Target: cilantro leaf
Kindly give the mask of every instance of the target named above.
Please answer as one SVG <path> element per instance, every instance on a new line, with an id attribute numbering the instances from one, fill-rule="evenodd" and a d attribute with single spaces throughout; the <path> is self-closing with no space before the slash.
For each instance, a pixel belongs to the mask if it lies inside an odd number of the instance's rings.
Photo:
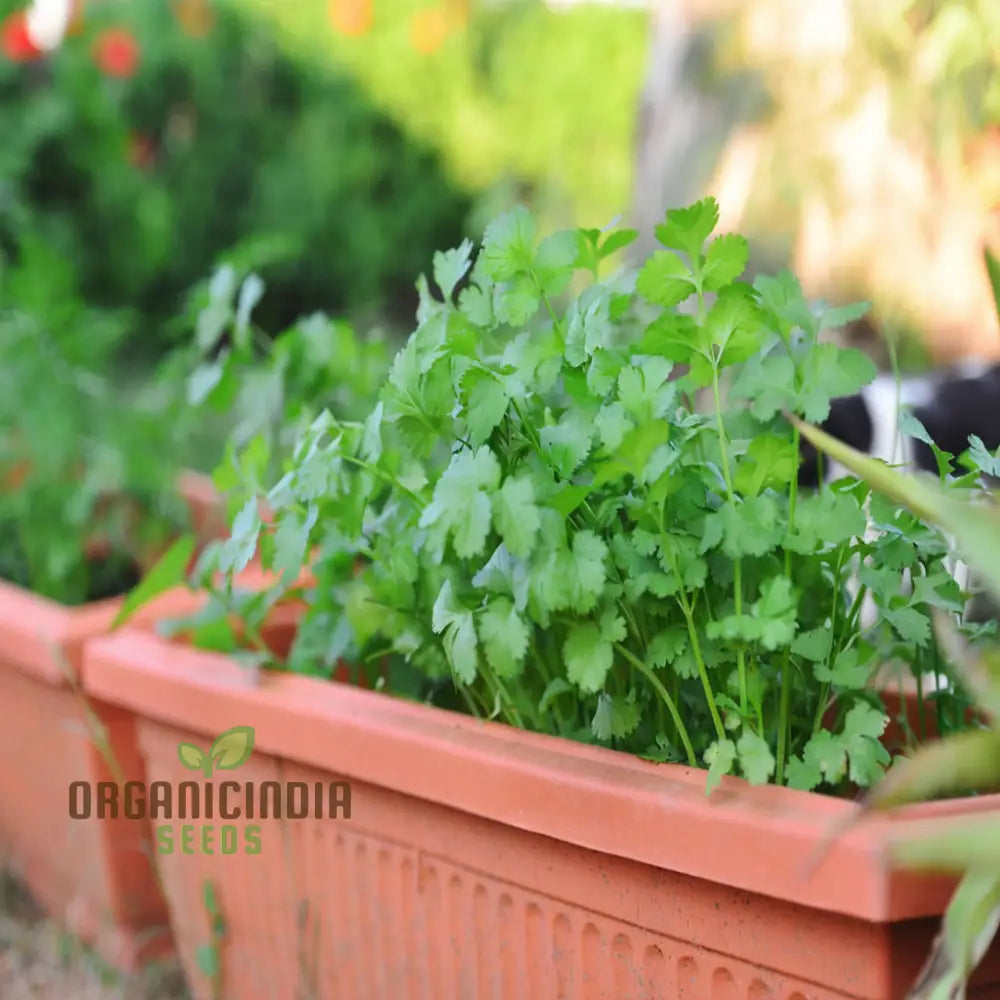
<path id="1" fill-rule="evenodd" d="M 657 239 L 664 247 L 684 251 L 694 258 L 700 255 L 703 245 L 718 224 L 719 218 L 719 207 L 716 198 L 709 196 L 687 207 L 667 210 L 665 222 L 656 226 L 654 230 Z"/>
<path id="2" fill-rule="evenodd" d="M 562 478 L 568 479 L 589 454 L 592 442 L 593 425 L 578 412 L 569 411 L 559 423 L 542 428 L 539 436 L 542 448 Z"/>
<path id="3" fill-rule="evenodd" d="M 447 659 L 458 678 L 465 684 L 473 684 L 478 671 L 478 644 L 472 612 L 460 605 L 453 592 L 451 582 L 446 580 L 439 593 L 432 610 L 432 628 L 435 633 L 443 633 L 443 643 Z"/>
<path id="4" fill-rule="evenodd" d="M 639 272 L 636 282 L 636 290 L 650 303 L 668 308 L 678 305 L 695 292 L 696 286 L 689 267 L 674 253 L 667 251 L 657 251 L 648 259 Z"/>
<path id="5" fill-rule="evenodd" d="M 612 643 L 603 637 L 597 625 L 591 622 L 570 628 L 564 646 L 564 653 L 568 678 L 582 690 L 587 693 L 595 693 L 604 687 L 608 671 L 612 668 L 614 657 Z"/>
<path id="6" fill-rule="evenodd" d="M 603 741 L 626 738 L 638 727 L 641 717 L 639 709 L 635 702 L 620 696 L 612 697 L 602 692 L 598 697 L 598 704 L 591 725 L 591 730 L 596 738 Z"/>
<path id="7" fill-rule="evenodd" d="M 776 765 L 776 761 L 767 743 L 756 733 L 749 729 L 745 728 L 738 741 L 736 748 L 738 758 L 742 772 L 751 785 L 757 785 L 766 784 L 774 772 Z"/>
<path id="8" fill-rule="evenodd" d="M 519 273 L 529 269 L 533 261 L 532 249 L 535 241 L 536 230 L 534 218 L 524 206 L 519 205 L 490 223 L 485 230 L 482 247 L 483 271 L 495 281 L 509 281 Z"/>
<path id="9" fill-rule="evenodd" d="M 466 558 L 482 554 L 491 524 L 491 503 L 490 496 L 499 484 L 501 473 L 499 463 L 489 447 L 484 446 L 474 451 L 464 450 L 456 453 L 435 487 L 432 500 L 420 517 L 420 527 L 440 526 L 444 532 L 452 534 L 456 553 L 461 557 Z"/>
<path id="10" fill-rule="evenodd" d="M 512 679 L 521 674 L 529 640 L 529 629 L 509 600 L 499 597 L 492 602 L 480 618 L 479 630 L 487 660 L 501 678 Z"/>
<path id="11" fill-rule="evenodd" d="M 504 417 L 510 400 L 509 390 L 506 383 L 488 372 L 473 368 L 464 375 L 463 384 L 468 393 L 465 415 L 469 431 L 469 440 L 474 447 L 484 444 Z"/>
<path id="12" fill-rule="evenodd" d="M 706 291 L 716 292 L 740 276 L 748 265 L 749 249 L 745 238 L 736 234 L 727 234 L 718 237 L 710 243 L 706 254 L 702 277 Z"/>
<path id="13" fill-rule="evenodd" d="M 538 509 L 535 503 L 533 482 L 529 476 L 523 475 L 513 478 L 508 478 L 498 492 L 493 495 L 492 502 L 494 522 L 509 552 L 516 557 L 526 558 L 531 552 L 533 543 L 541 523 Z"/>
<path id="14" fill-rule="evenodd" d="M 850 760 L 849 778 L 861 787 L 867 787 L 879 779 L 890 759 L 889 753 L 881 743 L 881 739 L 889 720 L 885 714 L 866 702 L 858 702 L 847 714 L 842 738 L 845 750 Z"/>
<path id="15" fill-rule="evenodd" d="M 455 288 L 468 271 L 471 265 L 472 242 L 468 239 L 464 239 L 457 249 L 435 252 L 433 259 L 433 268 L 434 278 L 446 302 L 449 301 Z"/>
<path id="16" fill-rule="evenodd" d="M 1000 477 L 1000 449 L 995 453 L 991 453 L 986 447 L 981 438 L 976 435 L 971 435 L 968 453 L 970 459 L 981 473 L 990 477 Z"/>
<path id="17" fill-rule="evenodd" d="M 706 793 L 710 794 L 713 789 L 720 784 L 722 778 L 732 772 L 737 756 L 737 747 L 730 739 L 715 740 L 708 748 L 704 755 L 704 762 L 709 765 L 708 771 Z"/>

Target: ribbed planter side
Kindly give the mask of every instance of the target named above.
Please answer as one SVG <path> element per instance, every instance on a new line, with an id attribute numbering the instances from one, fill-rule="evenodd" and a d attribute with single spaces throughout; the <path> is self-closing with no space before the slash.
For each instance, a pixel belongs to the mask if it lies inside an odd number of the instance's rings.
<path id="1" fill-rule="evenodd" d="M 822 866 L 808 878 L 803 869 L 835 821 L 857 807 L 826 797 L 729 779 L 708 799 L 704 772 L 673 765 L 653 765 L 623 754 L 515 730 L 334 683 L 287 675 L 267 675 L 253 684 L 226 658 L 174 646 L 149 635 L 123 632 L 88 644 L 83 677 L 93 694 L 134 711 L 149 782 L 203 781 L 178 759 L 181 741 L 207 749 L 219 734 L 235 725 L 255 728 L 255 752 L 238 771 L 214 774 L 213 787 L 237 780 L 236 803 L 249 783 L 278 782 L 291 801 L 293 783 L 350 782 L 351 816 L 259 819 L 245 816 L 158 817 L 152 826 L 169 831 L 173 849 L 158 855 L 177 944 L 197 1000 L 212 996 L 198 957 L 213 941 L 204 892 L 210 882 L 226 923 L 218 948 L 224 997 L 278 1000 L 298 996 L 396 1000 L 458 998 L 765 1000 L 899 1000 L 921 966 L 954 882 L 888 871 L 885 842 L 896 818 L 867 820 L 839 840 Z M 1000 807 L 999 797 L 914 807 L 899 815 L 953 814 Z M 981 974 L 985 997 L 1000 993 L 1000 968 L 992 955 Z"/>

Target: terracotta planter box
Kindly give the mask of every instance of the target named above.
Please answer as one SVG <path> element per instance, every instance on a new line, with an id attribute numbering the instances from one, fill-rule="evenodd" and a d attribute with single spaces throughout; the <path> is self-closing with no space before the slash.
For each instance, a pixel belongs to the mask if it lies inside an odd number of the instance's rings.
<path id="1" fill-rule="evenodd" d="M 84 698 L 77 680 L 85 639 L 109 630 L 122 599 L 110 599 L 71 609 L 0 580 L 0 699 L 3 721 L 0 727 L 0 862 L 24 880 L 42 905 L 72 932 L 97 947 L 106 961 L 128 969 L 145 957 L 168 950 L 170 939 L 164 905 L 150 861 L 147 829 L 125 820 L 96 826 L 70 820 L 67 792 L 72 781 L 111 780 L 113 771 L 94 738 L 94 723 L 104 728 L 115 761 L 127 778 L 142 773 L 142 761 L 136 746 L 132 713 Z M 194 526 L 204 539 L 224 529 L 218 496 L 206 478 L 188 472 L 178 486 L 192 510 Z M 166 595 L 147 607 L 134 620 L 135 626 L 150 627 L 161 618 L 190 613 L 202 603 L 195 595 L 180 591 Z"/>
<path id="2" fill-rule="evenodd" d="M 174 850 L 158 856 L 174 934 L 195 998 L 211 997 L 197 955 L 213 940 L 203 889 L 211 881 L 226 925 L 218 945 L 224 998 L 326 997 L 445 1000 L 468 998 L 627 1000 L 833 1000 L 899 1000 L 922 964 L 954 882 L 887 870 L 885 840 L 895 818 L 870 820 L 846 835 L 809 879 L 802 869 L 833 823 L 856 806 L 827 797 L 729 779 L 707 798 L 704 772 L 515 730 L 343 685 L 285 674 L 268 674 L 256 685 L 224 657 L 174 646 L 146 633 L 123 631 L 87 644 L 83 678 L 91 694 L 134 714 L 148 780 L 204 790 L 205 779 L 180 762 L 179 743 L 205 748 L 233 726 L 253 726 L 257 743 L 239 771 L 216 772 L 210 781 L 221 797 L 222 781 L 236 780 L 239 805 L 253 782 L 257 817 L 263 782 L 278 782 L 293 809 L 309 794 L 306 818 L 160 817 L 153 826 L 169 830 Z M 350 814 L 314 814 L 316 788 L 343 781 L 350 783 Z M 910 816 L 1000 808 L 1000 796 L 900 810 Z M 1000 969 L 991 957 L 980 976 L 984 984 L 1000 984 Z M 229 852 L 219 850 L 229 825 Z"/>

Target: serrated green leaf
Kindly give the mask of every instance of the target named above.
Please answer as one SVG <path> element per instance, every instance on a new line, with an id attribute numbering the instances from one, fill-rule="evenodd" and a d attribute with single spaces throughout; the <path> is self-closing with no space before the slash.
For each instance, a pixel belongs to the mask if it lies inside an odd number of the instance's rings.
<path id="1" fill-rule="evenodd" d="M 620 696 L 612 697 L 602 692 L 598 697 L 598 703 L 590 728 L 598 740 L 623 739 L 632 734 L 639 725 L 641 714 L 638 707 L 634 702 Z"/>
<path id="2" fill-rule="evenodd" d="M 757 785 L 766 784 L 774 772 L 776 761 L 767 743 L 757 733 L 745 728 L 737 743 L 736 750 L 742 773 L 751 785 Z"/>
<path id="3" fill-rule="evenodd" d="M 471 265 L 472 243 L 469 239 L 465 239 L 458 247 L 450 250 L 435 252 L 433 259 L 433 269 L 434 279 L 440 290 L 445 301 L 450 301 L 455 288 L 462 279 L 468 272 Z"/>
<path id="4" fill-rule="evenodd" d="M 538 509 L 535 502 L 533 481 L 526 475 L 515 478 L 508 478 L 492 498 L 493 517 L 498 531 L 511 555 L 524 558 L 529 556 L 541 523 Z"/>
<path id="5" fill-rule="evenodd" d="M 531 267 L 536 229 L 534 220 L 530 212 L 522 206 L 517 206 L 488 225 L 485 231 L 482 248 L 483 272 L 495 281 L 507 281 Z"/>
<path id="6" fill-rule="evenodd" d="M 521 674 L 529 640 L 529 629 L 509 600 L 500 598 L 493 601 L 480 618 L 479 631 L 487 660 L 501 678 L 512 679 Z"/>
<path id="7" fill-rule="evenodd" d="M 667 251 L 657 251 L 645 263 L 639 272 L 636 282 L 636 291 L 652 304 L 668 308 L 678 305 L 695 292 L 696 286 L 688 266 L 674 253 Z"/>
<path id="8" fill-rule="evenodd" d="M 614 660 L 613 644 L 603 638 L 597 624 L 589 623 L 572 627 L 567 636 L 563 649 L 569 680 L 585 693 L 596 693 L 602 689 Z"/>
<path id="9" fill-rule="evenodd" d="M 707 779 L 706 794 L 710 794 L 713 789 L 719 785 L 723 777 L 731 773 L 737 757 L 736 745 L 729 739 L 715 740 L 704 754 L 705 763 L 709 765 Z"/>
<path id="10" fill-rule="evenodd" d="M 749 256 L 749 248 L 745 238 L 736 234 L 727 234 L 715 238 L 709 245 L 705 257 L 705 263 L 702 274 L 705 289 L 714 293 L 738 278 L 746 268 Z"/>
<path id="11" fill-rule="evenodd" d="M 715 198 L 710 196 L 683 208 L 667 210 L 665 222 L 655 227 L 654 231 L 657 239 L 662 245 L 671 249 L 683 250 L 693 258 L 701 253 L 703 245 L 718 224 L 719 216 L 719 207 Z"/>

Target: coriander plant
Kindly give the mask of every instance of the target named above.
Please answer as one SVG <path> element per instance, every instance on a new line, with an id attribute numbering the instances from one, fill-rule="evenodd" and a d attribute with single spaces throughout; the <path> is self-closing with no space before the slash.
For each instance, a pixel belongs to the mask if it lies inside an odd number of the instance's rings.
<path id="1" fill-rule="evenodd" d="M 194 337 L 184 363 L 191 368 L 187 381 L 187 399 L 196 415 L 205 409 L 226 415 L 233 422 L 224 460 L 216 473 L 216 484 L 225 490 L 239 481 L 239 473 L 252 467 L 261 485 L 292 449 L 297 431 L 327 406 L 347 419 L 358 419 L 371 406 L 388 368 L 389 359 L 384 341 L 375 335 L 360 339 L 350 325 L 316 313 L 303 318 L 273 339 L 253 322 L 252 313 L 266 292 L 263 280 L 252 272 L 241 280 L 234 266 L 224 263 L 194 295 Z"/>
<path id="2" fill-rule="evenodd" d="M 912 663 L 929 643 L 929 606 L 958 609 L 958 587 L 943 567 L 948 548 L 939 532 L 873 498 L 876 541 L 865 542 L 867 486 L 853 479 L 805 495 L 798 491 L 799 435 L 784 413 L 821 423 L 833 397 L 858 391 L 876 372 L 860 352 L 820 341 L 821 330 L 865 311 L 813 309 L 790 273 L 744 282 L 748 245 L 739 234 L 715 235 L 719 207 L 711 198 L 669 213 L 655 232 L 661 246 L 634 276 L 600 277 L 603 258 L 634 239 L 634 231 L 569 230 L 540 239 L 531 213 L 519 207 L 489 225 L 478 255 L 469 241 L 433 259 L 437 296 L 422 276 L 416 329 L 396 356 L 377 401 L 362 420 L 326 409 L 305 428 L 266 499 L 275 516 L 266 526 L 258 515 L 259 477 L 248 472 L 232 485 L 238 508 L 230 538 L 202 560 L 201 581 L 220 569 L 228 578 L 200 623 L 209 635 L 234 608 L 257 622 L 295 581 L 306 558 L 317 579 L 287 667 L 327 675 L 342 659 L 368 672 L 378 685 L 523 727 L 707 768 L 709 790 L 727 772 L 804 789 L 867 786 L 880 776 L 890 756 L 880 741 L 888 720 L 871 680 L 886 658 L 902 651 Z M 231 580 L 259 548 L 264 563 L 284 580 L 263 594 L 234 596 Z M 862 632 L 857 615 L 866 588 L 874 594 L 883 618 L 871 634 Z M 855 600 L 844 589 L 854 559 L 873 556 Z M 903 567 L 914 575 L 912 594 L 899 594 Z M 691 404 L 700 392 L 713 401 L 707 413 Z"/>

